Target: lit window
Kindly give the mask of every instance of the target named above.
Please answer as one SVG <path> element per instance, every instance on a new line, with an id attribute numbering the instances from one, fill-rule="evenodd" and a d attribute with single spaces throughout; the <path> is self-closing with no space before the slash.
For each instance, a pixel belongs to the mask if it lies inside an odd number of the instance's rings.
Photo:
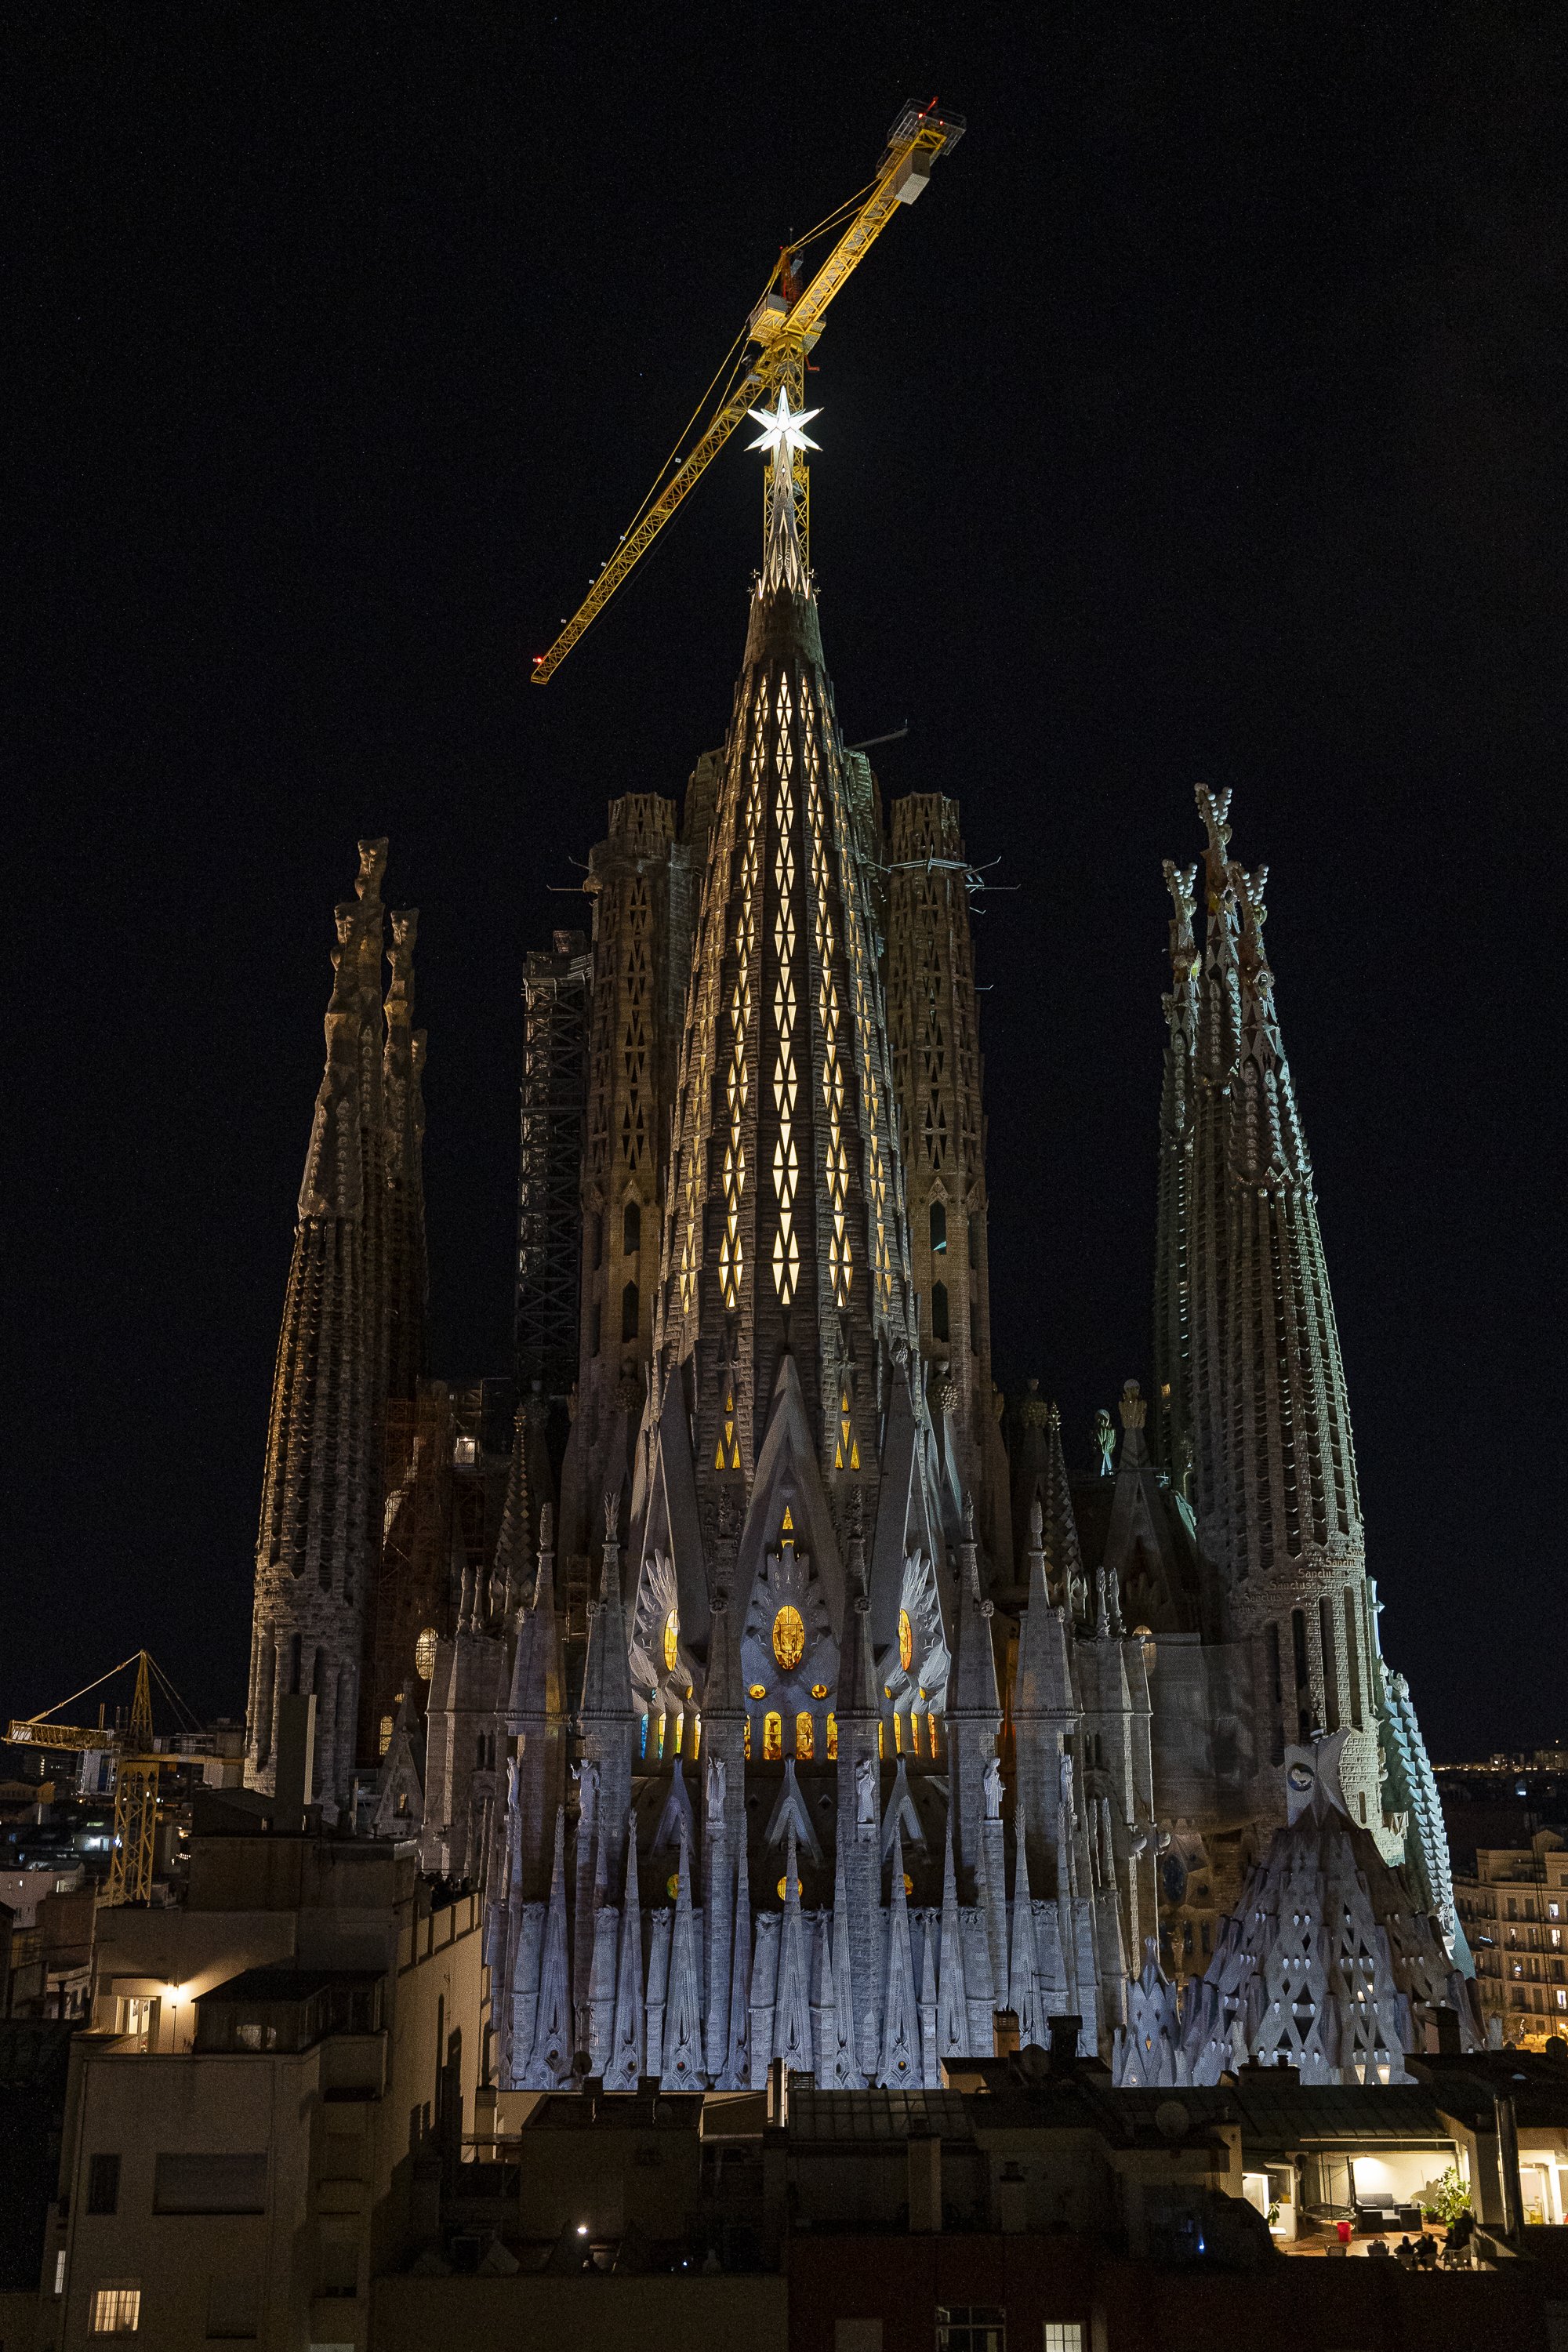
<path id="1" fill-rule="evenodd" d="M 785 1603 L 779 1609 L 773 1623 L 772 1642 L 774 1655 L 782 1671 L 788 1675 L 799 1664 L 804 1655 L 805 1642 L 804 1622 L 800 1613 L 792 1604 Z"/>
<path id="2" fill-rule="evenodd" d="M 667 1617 L 663 1635 L 663 1653 L 665 1667 L 668 1673 L 674 1673 L 677 1667 L 679 1633 L 678 1614 L 672 1610 Z"/>
<path id="3" fill-rule="evenodd" d="M 455 1439 L 453 1455 L 454 1463 L 460 1466 L 473 1466 L 477 1457 L 477 1446 L 475 1438 L 469 1434 L 460 1434 Z"/>
<path id="4" fill-rule="evenodd" d="M 129 2335 L 139 2331 L 141 2292 L 139 2284 L 128 2282 L 107 2284 L 96 2290 L 92 2298 L 91 2326 L 93 2334 Z"/>
<path id="5" fill-rule="evenodd" d="M 1043 2324 L 1043 2352 L 1082 2352 L 1083 2334 L 1081 2324 L 1077 2322 L 1055 2322 L 1047 2321 Z"/>
<path id="6" fill-rule="evenodd" d="M 815 1729 L 814 1719 L 810 1713 L 803 1711 L 797 1714 L 795 1738 L 795 1753 L 797 1759 L 811 1760 L 814 1756 L 814 1738 Z"/>
<path id="7" fill-rule="evenodd" d="M 907 1673 L 911 1670 L 913 1656 L 913 1633 L 910 1618 L 906 1611 L 900 1611 L 899 1621 L 899 1653 L 900 1667 Z"/>
<path id="8" fill-rule="evenodd" d="M 828 1760 L 836 1760 L 837 1756 L 837 1729 L 836 1715 L 831 1713 L 826 1717 L 826 1750 Z"/>
<path id="9" fill-rule="evenodd" d="M 53 2293 L 58 2296 L 64 2294 L 68 2258 L 67 2251 L 62 2248 L 57 2252 L 56 2257 Z"/>
<path id="10" fill-rule="evenodd" d="M 763 1761 L 782 1760 L 782 1717 L 778 1712 L 770 1712 L 764 1717 L 763 1732 Z"/>
<path id="11" fill-rule="evenodd" d="M 1555 1992 L 1555 2005 L 1560 2010 L 1568 2010 L 1568 1989 L 1557 1989 Z"/>
<path id="12" fill-rule="evenodd" d="M 416 1641 L 414 1656 L 416 1671 L 421 1679 L 426 1682 L 431 1680 L 436 1661 L 438 1638 L 437 1628 L 426 1626 L 419 1633 Z"/>
<path id="13" fill-rule="evenodd" d="M 390 1746 L 394 1728 L 394 1717 L 388 1714 L 381 1716 L 378 1733 L 378 1753 L 384 1758 Z"/>

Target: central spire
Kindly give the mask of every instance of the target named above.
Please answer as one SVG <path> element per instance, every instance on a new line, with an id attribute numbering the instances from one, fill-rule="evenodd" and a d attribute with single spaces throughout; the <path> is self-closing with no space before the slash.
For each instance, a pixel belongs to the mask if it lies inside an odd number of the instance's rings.
<path id="1" fill-rule="evenodd" d="M 781 391 L 753 445 L 773 459 L 763 571 L 756 578 L 703 877 L 674 1117 L 638 1529 L 644 1570 L 633 1614 L 634 1682 L 678 1711 L 692 1698 L 688 1674 L 663 1664 L 668 1626 L 701 1664 L 714 1593 L 732 1588 L 746 1655 L 745 1687 L 790 1687 L 772 1706 L 774 1722 L 830 1712 L 831 1659 L 798 1675 L 768 1652 L 761 1623 L 786 1606 L 810 1623 L 818 1595 L 833 1644 L 842 1636 L 841 1533 L 849 1488 L 866 1484 L 884 1537 L 876 1548 L 879 1642 L 896 1626 L 909 1549 L 932 1556 L 912 1427 L 924 1422 L 908 1374 L 917 1346 L 874 884 L 880 856 L 868 772 L 842 744 L 794 494 L 792 463 L 813 417 Z M 903 1465 L 883 1495 L 888 1450 Z M 922 1500 L 910 1521 L 911 1479 Z"/>
<path id="2" fill-rule="evenodd" d="M 764 593 L 785 587 L 804 594 L 810 594 L 809 573 L 799 537 L 792 460 L 797 451 L 819 448 L 802 428 L 821 413 L 819 408 L 791 413 L 787 387 L 781 385 L 774 412 L 752 409 L 747 413 L 763 428 L 748 447 L 766 450 L 770 459 L 770 494 L 764 536 L 764 557 L 761 585 Z"/>

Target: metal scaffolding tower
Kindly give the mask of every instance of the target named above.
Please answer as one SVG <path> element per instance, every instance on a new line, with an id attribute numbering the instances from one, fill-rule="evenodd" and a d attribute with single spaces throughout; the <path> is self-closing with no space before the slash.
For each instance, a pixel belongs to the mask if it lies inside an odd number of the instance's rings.
<path id="1" fill-rule="evenodd" d="M 525 1045 L 521 1108 L 515 1341 L 520 1390 L 524 1393 L 537 1382 L 550 1398 L 565 1399 L 577 1377 L 582 1233 L 581 1177 L 587 1085 L 587 1046 L 592 959 L 583 932 L 556 931 L 552 950 L 529 953 L 524 975 Z"/>

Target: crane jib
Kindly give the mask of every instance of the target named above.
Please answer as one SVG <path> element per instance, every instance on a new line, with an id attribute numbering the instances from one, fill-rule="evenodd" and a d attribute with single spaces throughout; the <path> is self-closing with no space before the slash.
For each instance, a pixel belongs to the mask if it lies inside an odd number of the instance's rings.
<path id="1" fill-rule="evenodd" d="M 913 203 L 923 190 L 934 158 L 958 142 L 965 129 L 963 119 L 910 106 L 894 124 L 871 192 L 799 298 L 786 310 L 778 294 L 771 292 L 752 317 L 752 338 L 763 345 L 739 387 L 729 394 L 678 469 L 592 583 L 588 593 L 546 653 L 533 657 L 532 682 L 544 684 L 651 543 L 752 405 L 775 388 L 817 341 L 828 306 L 900 205 Z"/>

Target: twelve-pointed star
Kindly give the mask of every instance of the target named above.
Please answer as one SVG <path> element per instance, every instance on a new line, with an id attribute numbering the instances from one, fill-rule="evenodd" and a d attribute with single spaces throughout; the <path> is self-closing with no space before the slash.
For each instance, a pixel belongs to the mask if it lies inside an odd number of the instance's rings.
<path id="1" fill-rule="evenodd" d="M 752 409 L 748 412 L 752 419 L 763 425 L 763 430 L 748 446 L 752 449 L 765 449 L 771 457 L 776 457 L 781 449 L 791 457 L 797 448 L 816 449 L 820 446 L 800 428 L 821 413 L 819 407 L 792 414 L 789 407 L 787 390 L 780 386 L 776 411 L 771 414 L 765 410 Z"/>

